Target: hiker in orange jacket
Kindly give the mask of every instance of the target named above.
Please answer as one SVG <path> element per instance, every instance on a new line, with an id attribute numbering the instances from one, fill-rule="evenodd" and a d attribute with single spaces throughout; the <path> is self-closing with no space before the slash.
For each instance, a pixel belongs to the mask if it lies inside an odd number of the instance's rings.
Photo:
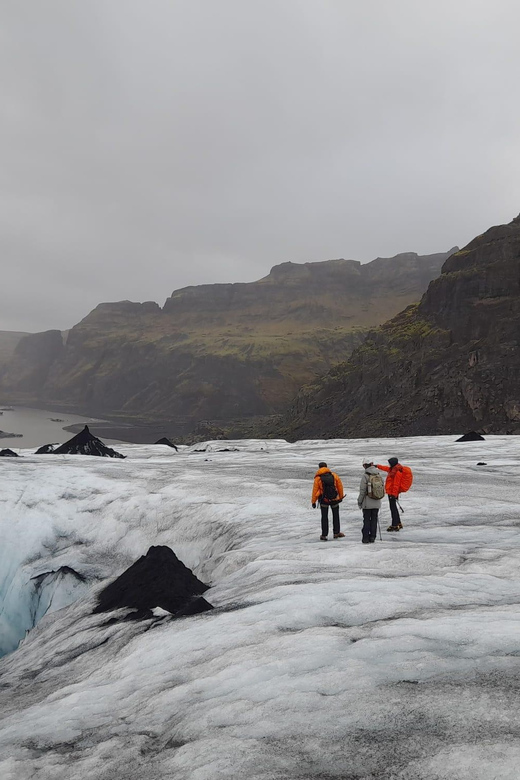
<path id="1" fill-rule="evenodd" d="M 385 491 L 388 496 L 391 515 L 391 524 L 387 529 L 388 532 L 394 531 L 399 532 L 403 527 L 397 505 L 399 496 L 403 470 L 401 465 L 396 457 L 393 457 L 388 460 L 389 466 L 377 464 L 375 468 L 387 472 L 387 477 L 385 483 Z"/>
<path id="2" fill-rule="evenodd" d="M 344 497 L 343 485 L 338 475 L 330 471 L 325 462 L 320 462 L 314 479 L 311 503 L 314 509 L 319 502 L 321 511 L 321 521 L 322 533 L 319 540 L 327 541 L 329 529 L 328 510 L 330 505 L 332 511 L 333 531 L 333 539 L 344 538 L 345 534 L 340 531 L 339 504 Z"/>

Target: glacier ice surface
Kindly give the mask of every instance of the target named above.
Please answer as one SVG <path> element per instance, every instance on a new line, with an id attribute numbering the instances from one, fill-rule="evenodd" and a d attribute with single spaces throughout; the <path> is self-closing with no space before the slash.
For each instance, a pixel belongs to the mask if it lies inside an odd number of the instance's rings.
<path id="1" fill-rule="evenodd" d="M 123 445 L 127 461 L 29 455 L 1 463 L 0 632 L 4 653 L 21 646 L 0 661 L 0 777 L 4 780 L 167 780 L 282 779 L 517 780 L 520 761 L 518 691 L 520 684 L 520 495 L 516 488 L 520 458 L 520 438 L 489 436 L 486 441 L 455 445 L 452 437 L 286 443 L 249 441 L 225 442 L 230 452 L 219 452 L 223 442 L 212 443 L 199 453 L 193 448 L 160 452 L 154 446 Z M 142 623 L 109 622 L 107 614 L 92 614 L 97 592 L 154 544 L 168 545 L 211 589 L 204 595 L 216 610 L 174 622 L 162 609 Z M 368 451 L 382 461 L 394 454 L 414 468 L 414 487 L 404 498 L 403 532 L 385 535 L 388 507 L 382 509 L 383 542 L 361 546 L 361 515 L 356 506 L 361 459 Z M 322 458 L 343 477 L 347 498 L 340 509 L 345 540 L 319 543 L 319 513 L 309 508 L 313 473 Z"/>

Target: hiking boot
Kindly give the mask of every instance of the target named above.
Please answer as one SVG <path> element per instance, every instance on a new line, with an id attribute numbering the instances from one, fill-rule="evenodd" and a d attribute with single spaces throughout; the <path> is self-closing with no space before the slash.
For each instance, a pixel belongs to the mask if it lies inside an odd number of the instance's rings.
<path id="1" fill-rule="evenodd" d="M 362 543 L 365 544 L 369 544 L 370 542 L 370 540 L 368 539 L 362 539 Z"/>
<path id="2" fill-rule="evenodd" d="M 399 526 L 390 525 L 386 530 L 387 530 L 387 532 L 399 531 Z"/>
<path id="3" fill-rule="evenodd" d="M 369 543 L 375 543 L 375 538 L 369 538 Z"/>
<path id="4" fill-rule="evenodd" d="M 399 523 L 396 527 L 397 530 L 401 530 L 403 527 L 402 523 Z"/>
<path id="5" fill-rule="evenodd" d="M 334 539 L 343 538 L 345 537 L 345 534 L 341 532 L 337 534 L 334 534 Z"/>
<path id="6" fill-rule="evenodd" d="M 320 540 L 324 541 L 328 541 L 328 536 L 321 535 L 320 538 Z"/>

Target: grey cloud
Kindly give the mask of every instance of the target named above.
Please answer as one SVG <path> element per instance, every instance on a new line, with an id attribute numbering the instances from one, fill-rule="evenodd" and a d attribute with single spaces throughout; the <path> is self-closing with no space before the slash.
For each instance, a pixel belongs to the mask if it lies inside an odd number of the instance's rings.
<path id="1" fill-rule="evenodd" d="M 32 330 L 70 326 L 102 300 L 155 299 L 161 303 L 174 288 L 202 282 L 251 280 L 265 275 L 276 262 L 350 257 L 364 261 L 402 251 L 435 252 L 467 241 L 491 224 L 507 221 L 520 211 L 517 76 L 520 63 L 517 42 L 520 8 L 510 0 L 463 0 L 430 4 L 407 0 L 311 0 L 154 0 L 153 4 L 135 0 L 48 0 L 44 3 L 7 0 L 1 6 L 0 70 L 4 74 L 0 144 L 2 178 L 0 184 L 1 329 Z"/>

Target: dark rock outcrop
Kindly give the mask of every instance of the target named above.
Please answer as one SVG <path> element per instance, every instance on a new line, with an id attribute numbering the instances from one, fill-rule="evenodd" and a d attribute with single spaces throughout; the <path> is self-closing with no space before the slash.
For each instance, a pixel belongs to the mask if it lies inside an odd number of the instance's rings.
<path id="1" fill-rule="evenodd" d="M 56 448 L 60 445 L 56 443 L 51 443 L 42 446 L 38 449 L 36 450 L 35 454 L 47 454 L 54 453 Z"/>
<path id="2" fill-rule="evenodd" d="M 0 439 L 7 438 L 22 438 L 23 434 L 5 432 L 5 431 L 0 430 Z"/>
<path id="3" fill-rule="evenodd" d="M 178 447 L 166 437 L 163 437 L 156 441 L 155 444 L 160 445 L 165 445 L 170 447 L 178 451 Z"/>
<path id="4" fill-rule="evenodd" d="M 0 391 L 7 397 L 70 408 L 98 416 L 117 414 L 171 420 L 177 437 L 176 421 L 233 420 L 276 413 L 286 408 L 298 389 L 312 377 L 320 375 L 347 357 L 363 340 L 368 328 L 376 326 L 421 297 L 429 281 L 437 276 L 448 253 L 419 257 L 411 252 L 391 258 L 381 258 L 363 265 L 350 259 L 301 264 L 285 263 L 274 267 L 269 275 L 253 283 L 203 285 L 174 291 L 162 310 L 153 302 L 139 304 L 126 301 L 100 305 L 70 331 L 64 346 L 59 331 L 27 337 L 19 341 L 14 359 L 1 370 Z"/>
<path id="5" fill-rule="evenodd" d="M 87 425 L 85 425 L 84 429 L 72 438 L 55 449 L 52 454 L 77 454 L 99 456 L 124 459 L 125 456 L 108 447 L 98 438 L 91 433 Z"/>
<path id="6" fill-rule="evenodd" d="M 470 431 L 462 436 L 455 441 L 458 442 L 482 441 L 485 440 L 483 436 L 478 433 L 474 431 Z"/>
<path id="7" fill-rule="evenodd" d="M 0 457 L 19 457 L 17 453 L 16 453 L 10 449 L 6 448 L 8 449 L 2 449 L 0 452 Z"/>
<path id="8" fill-rule="evenodd" d="M 212 609 L 211 605 L 200 596 L 210 587 L 203 583 L 181 562 L 168 546 L 151 546 L 146 555 L 140 558 L 113 582 L 108 585 L 98 596 L 98 603 L 94 610 L 96 613 L 128 607 L 137 611 L 136 617 L 146 618 L 151 616 L 151 610 L 158 606 L 176 616 L 194 614 Z"/>
<path id="9" fill-rule="evenodd" d="M 411 306 L 368 336 L 363 345 L 354 352 L 349 361 L 336 367 L 315 384 L 302 389 L 288 414 L 273 434 L 294 438 L 342 436 L 353 437 L 452 433 L 477 428 L 485 432 L 520 431 L 520 216 L 509 224 L 492 228 L 446 260 L 440 277 L 432 282 L 419 304 Z"/>

